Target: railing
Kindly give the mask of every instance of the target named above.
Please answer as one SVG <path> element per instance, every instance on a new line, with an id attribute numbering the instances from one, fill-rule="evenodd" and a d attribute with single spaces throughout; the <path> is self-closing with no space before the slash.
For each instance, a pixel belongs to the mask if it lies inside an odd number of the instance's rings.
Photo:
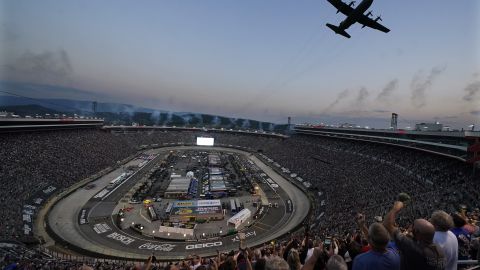
<path id="1" fill-rule="evenodd" d="M 480 261 L 478 260 L 459 260 L 458 262 L 458 266 L 466 267 L 470 267 L 468 268 L 464 268 L 467 270 L 480 270 Z"/>

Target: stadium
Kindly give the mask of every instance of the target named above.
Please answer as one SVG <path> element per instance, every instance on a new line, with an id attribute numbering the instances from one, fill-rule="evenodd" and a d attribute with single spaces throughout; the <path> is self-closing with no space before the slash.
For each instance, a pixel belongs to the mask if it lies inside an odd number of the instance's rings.
<path id="1" fill-rule="evenodd" d="M 0 270 L 60 269 L 143 270 L 480 270 L 480 69 L 479 36 L 480 1 L 380 1 L 376 0 L 266 1 L 125 1 L 19 0 L 0 2 L 0 162 Z"/>
<path id="2" fill-rule="evenodd" d="M 362 212 L 372 223 L 375 216 L 385 216 L 399 191 L 409 194 L 413 200 L 408 211 L 400 216 L 399 223 L 405 226 L 415 217 L 428 217 L 435 208 L 453 212 L 463 204 L 472 223 L 478 219 L 479 183 L 472 166 L 464 159 L 475 154 L 464 152 L 462 156 L 449 154 L 456 147 L 443 145 L 445 151 L 431 151 L 431 143 L 417 139 L 415 146 L 387 141 L 396 135 L 368 137 L 368 133 L 360 136 L 343 129 L 336 132 L 349 136 L 332 136 L 333 129 L 298 126 L 288 135 L 254 132 L 175 128 L 160 131 L 95 125 L 67 129 L 12 132 L 2 132 L 3 176 L 12 179 L 2 194 L 2 239 L 15 241 L 4 241 L 2 251 L 18 255 L 21 249 L 29 250 L 29 260 L 72 265 L 85 262 L 105 261 L 125 265 L 145 261 L 153 254 L 159 262 L 167 263 L 181 260 L 190 254 L 209 257 L 238 248 L 240 233 L 246 236 L 244 245 L 253 248 L 285 244 L 292 235 L 301 236 L 308 230 L 310 239 L 337 237 L 340 245 L 346 245 L 346 232 L 356 231 L 355 215 Z M 221 186 L 228 191 L 217 194 L 204 191 L 213 177 L 226 179 Z M 183 184 L 185 192 L 167 195 L 184 175 L 192 179 Z M 470 132 L 468 138 L 455 137 L 458 143 L 473 142 Z M 249 212 L 241 214 L 233 209 L 241 205 Z M 33 188 L 26 179 L 38 180 Z M 198 142 L 209 137 L 209 146 Z M 204 187 L 196 186 L 194 193 L 192 184 L 205 183 Z M 24 147 L 23 142 L 32 142 L 31 147 Z M 171 182 L 159 184 L 151 179 Z M 62 148 L 54 147 L 58 142 L 62 143 Z M 145 191 L 147 186 L 155 192 Z M 56 142 L 49 140 L 54 135 Z"/>

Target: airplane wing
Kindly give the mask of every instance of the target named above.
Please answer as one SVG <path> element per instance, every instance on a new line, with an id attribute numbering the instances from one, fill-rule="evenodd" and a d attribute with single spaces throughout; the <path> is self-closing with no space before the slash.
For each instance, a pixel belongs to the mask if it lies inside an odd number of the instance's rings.
<path id="1" fill-rule="evenodd" d="M 339 11 L 348 16 L 351 14 L 354 9 L 350 6 L 340 0 L 326 0 L 330 3 Z"/>
<path id="2" fill-rule="evenodd" d="M 377 21 L 372 19 L 365 15 L 361 15 L 361 16 L 357 18 L 357 22 L 365 26 L 367 26 L 373 29 L 374 29 L 387 33 L 391 30 L 389 29 L 377 22 Z"/>

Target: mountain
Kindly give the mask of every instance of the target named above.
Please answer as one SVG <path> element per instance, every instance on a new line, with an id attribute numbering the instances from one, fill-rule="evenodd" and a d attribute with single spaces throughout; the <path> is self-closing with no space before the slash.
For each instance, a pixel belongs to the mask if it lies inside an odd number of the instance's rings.
<path id="1" fill-rule="evenodd" d="M 8 92 L 13 93 L 19 96 L 23 96 L 35 99 L 36 98 L 43 98 L 47 97 L 56 98 L 66 98 L 74 100 L 108 100 L 109 97 L 105 95 L 92 92 L 75 88 L 69 87 L 46 85 L 30 83 L 17 82 L 5 81 L 0 81 L 0 93 L 4 92 Z"/>
<path id="2" fill-rule="evenodd" d="M 189 112 L 172 112 L 141 107 L 128 104 L 124 104 L 107 102 L 96 102 L 96 113 L 94 113 L 94 100 L 110 100 L 106 96 L 83 90 L 73 88 L 32 84 L 0 81 L 0 110 L 4 110 L 16 113 L 22 116 L 49 113 L 54 113 L 71 115 L 75 113 L 87 116 L 95 116 L 104 118 L 107 124 L 116 124 L 131 125 L 133 122 L 141 125 L 162 125 L 215 127 L 274 130 L 279 128 L 284 129 L 286 125 L 276 125 L 272 123 L 248 119 L 236 118 L 214 115 Z"/>
<path id="3" fill-rule="evenodd" d="M 48 108 L 55 110 L 69 112 L 79 112 L 87 114 L 93 112 L 93 101 L 83 100 L 59 99 L 53 99 L 33 98 L 14 96 L 0 96 L 0 106 L 8 106 L 31 105 L 39 105 L 43 107 Z M 147 108 L 133 106 L 128 104 L 108 103 L 97 102 L 97 112 L 113 112 L 117 113 L 124 112 L 147 112 L 152 113 L 156 110 Z"/>
<path id="4" fill-rule="evenodd" d="M 43 107 L 39 105 L 15 105 L 13 106 L 0 106 L 0 111 L 14 112 L 15 114 L 23 116 L 30 115 L 28 116 L 33 116 L 37 114 L 40 115 L 50 114 L 51 115 L 56 114 L 60 114 L 60 112 L 58 111 Z"/>
<path id="5" fill-rule="evenodd" d="M 78 104 L 86 104 L 85 101 L 63 100 L 62 106 L 60 106 L 58 100 L 36 100 L 32 101 L 22 98 L 0 96 L 0 111 L 12 112 L 23 117 L 48 114 L 52 115 L 57 114 L 65 114 L 70 117 L 75 113 L 80 115 L 100 117 L 104 119 L 106 124 L 119 125 L 132 125 L 133 123 L 150 126 L 152 125 L 165 126 L 207 127 L 243 129 L 254 129 L 282 131 L 286 129 L 287 125 L 276 125 L 272 123 L 256 121 L 256 120 L 237 118 L 230 118 L 222 116 L 205 114 L 191 113 L 181 113 L 158 111 L 143 108 L 139 111 L 135 111 L 136 107 L 124 104 L 114 104 L 109 108 L 114 108 L 114 111 L 103 111 L 95 113 L 88 111 L 76 110 L 72 107 L 64 105 L 67 104 L 77 104 L 76 108 L 82 107 Z M 17 105 L 4 105 L 9 102 Z M 128 110 L 121 111 L 122 108 L 128 108 Z M 39 104 L 45 104 L 49 107 L 43 106 Z M 40 103 L 36 104 L 27 104 L 29 103 Z"/>

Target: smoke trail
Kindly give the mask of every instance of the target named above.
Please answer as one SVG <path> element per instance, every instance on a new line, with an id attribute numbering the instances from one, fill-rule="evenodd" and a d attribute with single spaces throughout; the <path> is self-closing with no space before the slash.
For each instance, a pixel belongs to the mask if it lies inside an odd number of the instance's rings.
<path id="1" fill-rule="evenodd" d="M 471 101 L 474 100 L 477 95 L 477 93 L 480 93 L 480 81 L 476 81 L 466 86 L 464 90 L 467 92 L 465 96 L 464 95 L 463 100 L 467 101 Z"/>
<path id="2" fill-rule="evenodd" d="M 18 81 L 45 84 L 70 84 L 72 80 L 73 70 L 68 54 L 65 50 L 62 49 L 54 52 L 50 51 L 47 51 L 40 53 L 25 52 L 20 56 L 12 60 L 13 61 L 4 65 L 0 73 L 3 80 Z"/>
<path id="3" fill-rule="evenodd" d="M 387 102 L 390 97 L 395 89 L 397 88 L 398 84 L 398 79 L 394 79 L 387 83 L 387 84 L 382 90 L 379 94 L 376 99 L 380 101 L 382 101 Z"/>
<path id="4" fill-rule="evenodd" d="M 325 110 L 325 111 L 329 111 L 330 110 L 349 95 L 349 90 L 347 89 L 345 89 L 337 95 L 337 97 L 334 102 L 331 103 Z"/>
<path id="5" fill-rule="evenodd" d="M 369 94 L 368 90 L 364 87 L 362 87 L 359 91 L 357 97 L 355 101 L 357 104 L 361 104 L 365 101 Z"/>
<path id="6" fill-rule="evenodd" d="M 243 119 L 242 127 L 245 128 L 249 128 L 250 126 L 250 121 L 247 119 Z"/>
<path id="7" fill-rule="evenodd" d="M 213 125 L 218 126 L 220 125 L 220 120 L 218 116 L 215 116 L 213 119 Z"/>
<path id="8" fill-rule="evenodd" d="M 426 105 L 426 90 L 431 87 L 435 78 L 446 70 L 446 66 L 440 66 L 432 68 L 429 74 L 426 78 L 422 76 L 419 71 L 414 77 L 411 84 L 412 94 L 411 100 L 413 105 L 417 108 L 420 108 Z"/>
<path id="9" fill-rule="evenodd" d="M 155 110 L 151 115 L 151 119 L 154 121 L 155 125 L 158 125 L 160 120 L 160 115 L 161 115 L 160 111 Z"/>

